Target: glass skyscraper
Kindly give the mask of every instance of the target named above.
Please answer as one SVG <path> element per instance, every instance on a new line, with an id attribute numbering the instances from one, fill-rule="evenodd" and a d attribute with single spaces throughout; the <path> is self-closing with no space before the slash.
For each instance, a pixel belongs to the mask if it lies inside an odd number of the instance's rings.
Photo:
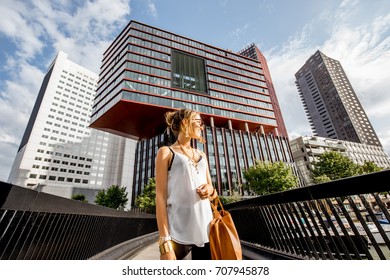
<path id="1" fill-rule="evenodd" d="M 244 182 L 242 171 L 254 164 L 255 160 L 280 161 L 293 164 L 287 133 L 283 121 L 269 71 L 265 59 L 255 45 L 250 45 L 238 54 L 135 21 L 131 21 L 113 42 L 104 53 L 91 120 L 91 127 L 121 135 L 137 140 L 133 188 L 133 197 L 139 194 L 150 177 L 155 177 L 154 163 L 157 150 L 160 146 L 169 144 L 172 136 L 167 133 L 164 117 L 165 112 L 181 108 L 189 108 L 200 112 L 206 124 L 204 134 L 206 144 L 193 143 L 196 148 L 203 150 L 208 157 L 213 182 L 220 194 L 230 194 L 234 191 L 244 193 L 241 187 Z"/>

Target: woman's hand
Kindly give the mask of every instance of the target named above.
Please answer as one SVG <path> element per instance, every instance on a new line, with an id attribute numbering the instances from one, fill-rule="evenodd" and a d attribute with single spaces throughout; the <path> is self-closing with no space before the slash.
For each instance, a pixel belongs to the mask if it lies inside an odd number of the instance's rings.
<path id="1" fill-rule="evenodd" d="M 201 199 L 205 199 L 209 197 L 212 194 L 213 190 L 213 186 L 209 184 L 204 184 L 200 186 L 195 190 Z"/>

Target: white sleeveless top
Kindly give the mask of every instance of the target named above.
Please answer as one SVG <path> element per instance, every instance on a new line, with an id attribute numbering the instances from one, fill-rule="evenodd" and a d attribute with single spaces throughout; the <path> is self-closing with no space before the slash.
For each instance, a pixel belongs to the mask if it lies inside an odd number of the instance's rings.
<path id="1" fill-rule="evenodd" d="M 173 151 L 174 155 L 170 171 L 168 173 L 168 183 L 167 206 L 169 229 L 170 235 L 175 242 L 182 244 L 195 245 L 199 247 L 203 247 L 205 243 L 209 242 L 209 225 L 212 219 L 212 213 L 209 199 L 201 199 L 197 193 L 196 188 L 201 185 L 207 183 L 206 170 L 207 167 L 205 158 L 201 158 L 196 169 L 190 161 L 188 157 L 182 154 Z"/>

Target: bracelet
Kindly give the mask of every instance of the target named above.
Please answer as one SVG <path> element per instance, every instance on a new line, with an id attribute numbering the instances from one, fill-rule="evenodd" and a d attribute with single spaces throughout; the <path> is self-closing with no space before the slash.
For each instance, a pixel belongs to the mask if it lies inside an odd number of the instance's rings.
<path id="1" fill-rule="evenodd" d="M 171 237 L 172 236 L 161 236 L 160 235 L 159 240 L 160 245 L 165 242 L 168 241 L 172 240 Z"/>
<path id="2" fill-rule="evenodd" d="M 163 243 L 164 244 L 159 245 L 160 254 L 163 255 L 173 250 L 172 243 L 171 241 L 167 241 Z"/>
<path id="3" fill-rule="evenodd" d="M 215 188 L 213 188 L 213 191 L 210 195 L 211 198 L 215 193 Z"/>

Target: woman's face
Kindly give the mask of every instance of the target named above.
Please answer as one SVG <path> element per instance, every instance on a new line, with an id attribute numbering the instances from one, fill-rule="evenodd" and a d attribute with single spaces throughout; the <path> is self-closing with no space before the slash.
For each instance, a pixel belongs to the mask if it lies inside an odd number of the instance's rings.
<path id="1" fill-rule="evenodd" d="M 204 128 L 204 124 L 202 119 L 201 118 L 199 114 L 195 114 L 192 118 L 191 123 L 192 126 L 192 130 L 195 135 L 194 134 L 194 138 L 200 138 L 202 136 L 202 132 Z"/>

